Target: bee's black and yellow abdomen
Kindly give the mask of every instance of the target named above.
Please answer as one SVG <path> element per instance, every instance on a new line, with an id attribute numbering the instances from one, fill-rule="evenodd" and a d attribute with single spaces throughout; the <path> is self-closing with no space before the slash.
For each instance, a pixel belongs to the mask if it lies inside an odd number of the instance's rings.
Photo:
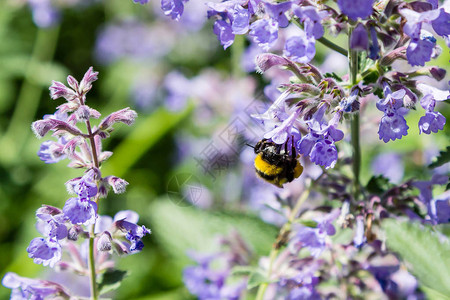
<path id="1" fill-rule="evenodd" d="M 280 155 L 265 155 L 262 151 L 256 155 L 254 164 L 257 175 L 266 181 L 275 185 L 282 188 L 284 183 L 290 182 L 297 178 L 302 174 L 303 170 L 302 166 L 295 157 L 284 156 Z"/>
<path id="2" fill-rule="evenodd" d="M 277 176 L 283 171 L 283 167 L 276 166 L 276 165 L 269 162 L 263 159 L 263 153 L 260 153 L 256 156 L 254 164 L 256 171 L 262 176 L 266 176 L 263 178 L 273 178 Z"/>

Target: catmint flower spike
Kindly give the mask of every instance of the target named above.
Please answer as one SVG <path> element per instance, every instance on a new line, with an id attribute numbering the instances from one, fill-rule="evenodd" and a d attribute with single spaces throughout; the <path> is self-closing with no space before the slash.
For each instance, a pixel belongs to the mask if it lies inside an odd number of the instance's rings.
<path id="1" fill-rule="evenodd" d="M 80 83 L 78 90 L 79 94 L 85 95 L 92 87 L 92 83 L 98 79 L 97 75 L 99 74 L 93 70 L 93 67 L 90 67 L 86 73 L 85 73 L 83 78 Z"/>
<path id="2" fill-rule="evenodd" d="M 106 130 L 111 129 L 112 125 L 118 122 L 121 122 L 130 125 L 134 123 L 136 116 L 137 118 L 137 113 L 129 108 L 126 108 L 115 112 L 111 114 L 101 121 L 99 128 L 101 130 Z"/>

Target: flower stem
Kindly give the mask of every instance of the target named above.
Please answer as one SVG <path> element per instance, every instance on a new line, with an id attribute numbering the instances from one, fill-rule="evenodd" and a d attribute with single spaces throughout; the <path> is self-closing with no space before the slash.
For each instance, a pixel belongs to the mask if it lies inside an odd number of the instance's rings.
<path id="1" fill-rule="evenodd" d="M 280 230 L 277 239 L 277 241 L 283 236 L 289 233 L 291 229 L 292 224 L 295 220 L 299 212 L 302 205 L 309 195 L 309 187 L 310 183 L 309 182 L 304 186 L 308 186 L 297 201 L 295 206 L 292 210 L 287 221 Z M 268 271 L 267 272 L 267 279 L 269 279 L 271 275 L 274 262 L 277 257 L 280 250 L 280 245 L 276 242 L 272 247 L 270 254 Z M 265 292 L 270 282 L 264 282 L 259 286 L 255 300 L 263 300 Z"/>
<path id="2" fill-rule="evenodd" d="M 322 37 L 317 40 L 318 41 L 325 46 L 326 46 L 331 49 L 334 50 L 339 53 L 345 56 L 348 56 L 348 51 L 334 43 L 327 39 L 323 37 Z"/>
<path id="3" fill-rule="evenodd" d="M 320 42 L 320 43 L 329 48 L 345 56 L 348 56 L 348 52 L 347 50 L 332 42 L 324 37 L 322 37 L 316 40 Z M 304 27 L 298 20 L 293 18 L 292 20 L 291 18 L 291 23 L 295 24 L 297 26 L 302 29 L 304 29 Z"/>
<path id="4" fill-rule="evenodd" d="M 361 160 L 360 137 L 360 119 L 359 112 L 355 112 L 352 118 L 351 123 L 351 134 L 352 156 L 352 168 L 354 177 L 353 178 L 353 190 L 354 200 L 357 201 L 359 197 L 360 191 L 360 176 Z M 352 28 L 349 31 L 349 51 L 348 55 L 349 67 L 350 78 L 349 79 L 352 87 L 357 84 L 358 66 L 358 53 L 350 48 L 350 39 Z"/>
<path id="5" fill-rule="evenodd" d="M 89 248 L 89 256 L 88 260 L 90 275 L 90 283 L 91 297 L 93 300 L 97 300 L 98 298 L 98 288 L 96 280 L 95 260 L 94 253 L 94 244 L 95 234 L 94 230 L 95 224 L 93 224 L 90 229 Z"/>

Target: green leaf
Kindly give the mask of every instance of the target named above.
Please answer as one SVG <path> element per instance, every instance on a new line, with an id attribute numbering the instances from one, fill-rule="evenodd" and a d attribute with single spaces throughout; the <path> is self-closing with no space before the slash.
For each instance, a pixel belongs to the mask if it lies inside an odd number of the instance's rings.
<path id="1" fill-rule="evenodd" d="M 425 286 L 422 286 L 421 289 L 426 295 L 428 299 L 439 300 L 450 300 L 450 296 L 444 295 L 435 290 Z"/>
<path id="2" fill-rule="evenodd" d="M 174 263 L 177 263 L 181 267 L 194 263 L 185 255 L 188 250 L 192 250 L 204 253 L 212 253 L 219 250 L 219 244 L 216 239 L 218 235 L 227 235 L 235 229 L 255 252 L 260 255 L 267 255 L 270 251 L 278 231 L 276 227 L 265 223 L 255 216 L 233 212 L 215 212 L 200 210 L 192 206 L 179 206 L 174 202 L 167 198 L 152 202 L 148 210 L 152 232 L 152 236 L 160 243 L 174 259 Z"/>
<path id="3" fill-rule="evenodd" d="M 263 283 L 270 283 L 271 281 L 264 275 L 263 275 L 261 271 L 256 271 L 251 274 L 248 280 L 247 287 L 249 290 L 258 286 L 262 284 Z"/>
<path id="4" fill-rule="evenodd" d="M 302 219 L 295 221 L 307 227 L 314 228 L 316 228 L 318 224 L 316 221 L 310 220 L 300 220 Z"/>
<path id="5" fill-rule="evenodd" d="M 429 168 L 435 168 L 441 166 L 446 163 L 449 162 L 450 162 L 450 146 L 447 146 L 446 150 L 440 151 L 439 155 L 434 162 L 429 165 Z"/>
<path id="6" fill-rule="evenodd" d="M 238 275 L 236 276 L 243 275 L 249 275 L 257 271 L 257 269 L 256 267 L 246 266 L 234 266 L 231 271 L 231 275 Z"/>
<path id="7" fill-rule="evenodd" d="M 366 187 L 369 192 L 369 193 L 376 194 L 381 194 L 388 190 L 390 186 L 389 181 L 387 178 L 382 175 L 380 175 L 374 176 L 376 175 L 372 176 L 368 183 Z"/>
<path id="8" fill-rule="evenodd" d="M 99 288 L 99 293 L 102 294 L 118 289 L 120 286 L 122 281 L 128 273 L 127 271 L 115 270 L 109 270 L 107 271 L 101 275 L 100 279 Z"/>
<path id="9" fill-rule="evenodd" d="M 412 266 L 412 272 L 418 279 L 420 284 L 441 294 L 446 295 L 450 295 L 450 255 L 450 245 L 447 243 L 441 243 L 436 233 L 431 231 L 428 227 L 422 226 L 416 223 L 406 222 L 401 222 L 394 220 L 385 220 L 382 225 L 386 232 L 387 236 L 387 247 L 400 254 L 400 256 Z"/>
<path id="10" fill-rule="evenodd" d="M 332 78 L 336 80 L 338 82 L 342 82 L 342 78 L 340 76 L 333 72 L 329 73 L 325 73 L 324 76 L 325 78 L 329 77 L 327 78 Z"/>

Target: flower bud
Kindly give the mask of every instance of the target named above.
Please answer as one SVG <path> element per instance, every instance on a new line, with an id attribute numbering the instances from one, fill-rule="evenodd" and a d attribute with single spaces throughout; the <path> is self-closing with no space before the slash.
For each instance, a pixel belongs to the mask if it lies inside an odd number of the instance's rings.
<path id="1" fill-rule="evenodd" d="M 104 231 L 101 235 L 97 242 L 97 250 L 100 252 L 107 252 L 111 250 L 112 248 L 112 239 L 111 235 L 108 231 Z"/>
<path id="2" fill-rule="evenodd" d="M 353 31 L 350 38 L 350 47 L 354 50 L 359 51 L 363 51 L 367 50 L 369 46 L 368 35 L 366 30 L 363 24 L 359 23 Z"/>
<path id="3" fill-rule="evenodd" d="M 104 130 L 111 129 L 112 125 L 118 122 L 121 122 L 127 124 L 125 125 L 130 125 L 134 123 L 136 116 L 137 118 L 137 113 L 129 108 L 125 108 L 125 109 L 120 110 L 113 113 L 108 116 L 104 119 L 102 121 L 99 126 L 99 129 Z"/>
<path id="4" fill-rule="evenodd" d="M 78 91 L 78 89 L 79 85 L 78 82 L 73 76 L 69 75 L 67 78 L 67 81 L 69 85 L 74 91 Z"/>
<path id="5" fill-rule="evenodd" d="M 80 83 L 78 90 L 79 93 L 82 94 L 86 94 L 92 87 L 92 83 L 98 79 L 97 75 L 99 74 L 93 70 L 93 67 L 90 67 L 86 73 L 85 73 L 83 78 Z"/>
<path id="6" fill-rule="evenodd" d="M 64 131 L 68 133 L 70 133 L 77 136 L 79 135 L 83 135 L 83 133 L 77 128 L 63 121 L 54 119 L 46 119 L 44 120 L 39 120 L 32 123 L 32 129 L 38 138 L 40 138 L 44 136 L 51 130 L 60 131 Z"/>
<path id="7" fill-rule="evenodd" d="M 50 95 L 52 99 L 56 99 L 62 97 L 69 101 L 71 101 L 77 98 L 77 94 L 71 89 L 67 87 L 62 83 L 57 81 L 52 81 L 52 85 L 49 87 L 50 93 Z"/>
<path id="8" fill-rule="evenodd" d="M 85 105 L 81 105 L 76 111 L 75 113 L 79 121 L 84 121 L 82 122 L 89 120 L 90 116 L 90 111 L 89 107 Z"/>

